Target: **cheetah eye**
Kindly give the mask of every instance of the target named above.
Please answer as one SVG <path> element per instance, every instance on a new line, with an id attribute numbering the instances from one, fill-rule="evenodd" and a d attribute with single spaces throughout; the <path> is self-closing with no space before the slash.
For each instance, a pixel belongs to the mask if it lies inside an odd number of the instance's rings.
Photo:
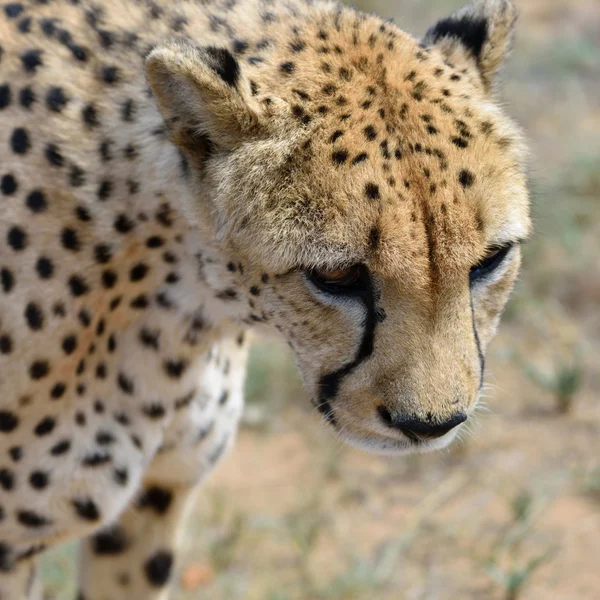
<path id="1" fill-rule="evenodd" d="M 508 244 L 501 247 L 494 247 L 490 249 L 485 257 L 481 261 L 471 268 L 469 277 L 471 282 L 474 282 L 482 279 L 500 266 L 509 252 L 512 248 L 514 244 Z"/>
<path id="2" fill-rule="evenodd" d="M 309 278 L 314 285 L 326 292 L 333 294 L 346 294 L 361 291 L 365 289 L 365 285 L 364 276 L 365 268 L 360 265 L 354 265 L 346 268 L 336 269 L 312 269 L 308 274 Z"/>

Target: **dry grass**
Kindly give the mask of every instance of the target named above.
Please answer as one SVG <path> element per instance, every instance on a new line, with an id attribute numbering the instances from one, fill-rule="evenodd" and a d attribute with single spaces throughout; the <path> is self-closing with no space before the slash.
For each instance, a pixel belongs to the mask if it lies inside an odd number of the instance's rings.
<path id="1" fill-rule="evenodd" d="M 535 157 L 531 173 L 538 236 L 527 247 L 523 278 L 508 309 L 502 331 L 491 351 L 486 406 L 467 438 L 443 454 L 384 460 L 344 447 L 325 430 L 311 411 L 285 354 L 269 345 L 254 353 L 248 382 L 249 408 L 236 450 L 207 485 L 188 528 L 176 595 L 177 600 L 298 600 L 395 599 L 444 600 L 457 599 L 595 600 L 599 596 L 600 476 L 600 209 L 600 5 L 597 0 L 521 0 L 522 22 L 514 59 L 508 69 L 505 99 L 530 136 Z M 361 1 L 361 7 L 392 17 L 417 34 L 461 1 L 403 0 L 401 12 L 396 3 Z M 69 548 L 54 553 L 44 562 L 44 577 L 60 599 L 72 597 L 64 582 L 70 579 Z"/>

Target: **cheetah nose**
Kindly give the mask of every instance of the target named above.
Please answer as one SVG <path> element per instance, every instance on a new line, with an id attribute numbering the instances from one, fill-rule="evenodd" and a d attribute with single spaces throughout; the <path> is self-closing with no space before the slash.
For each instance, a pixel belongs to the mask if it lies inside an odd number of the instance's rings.
<path id="1" fill-rule="evenodd" d="M 390 411 L 384 406 L 379 406 L 377 410 L 382 421 L 389 427 L 397 429 L 410 439 L 417 442 L 424 441 L 441 437 L 460 424 L 467 420 L 467 415 L 463 413 L 457 413 L 449 419 L 442 423 L 433 423 L 419 420 L 413 417 L 405 416 L 396 411 Z"/>

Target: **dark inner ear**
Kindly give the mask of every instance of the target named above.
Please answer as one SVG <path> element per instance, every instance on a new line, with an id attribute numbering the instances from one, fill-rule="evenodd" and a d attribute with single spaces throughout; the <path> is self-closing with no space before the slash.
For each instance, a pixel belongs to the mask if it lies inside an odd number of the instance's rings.
<path id="1" fill-rule="evenodd" d="M 206 63 L 222 80 L 233 88 L 236 88 L 240 75 L 240 69 L 238 61 L 235 58 L 227 49 L 218 47 L 210 46 L 202 48 L 206 58 Z M 194 157 L 199 164 L 203 164 L 205 160 L 209 158 L 214 151 L 214 145 L 208 134 L 198 132 L 189 128 L 181 132 L 180 144 L 186 147 L 190 155 Z"/>
<path id="2" fill-rule="evenodd" d="M 176 140 L 181 149 L 186 151 L 188 155 L 197 168 L 203 167 L 205 162 L 214 152 L 214 144 L 207 134 L 199 133 L 190 128 L 181 130 Z"/>
<path id="3" fill-rule="evenodd" d="M 428 31 L 425 37 L 429 43 L 434 43 L 442 38 L 450 36 L 459 39 L 464 47 L 469 50 L 476 59 L 479 59 L 484 45 L 488 36 L 488 24 L 486 19 L 470 16 L 463 16 L 459 18 L 454 18 L 450 17 L 440 21 Z"/>
<path id="4" fill-rule="evenodd" d="M 224 82 L 235 88 L 238 82 L 240 74 L 240 70 L 238 62 L 234 57 L 227 49 L 210 46 L 203 49 L 207 56 L 207 64 L 215 73 L 219 75 Z"/>

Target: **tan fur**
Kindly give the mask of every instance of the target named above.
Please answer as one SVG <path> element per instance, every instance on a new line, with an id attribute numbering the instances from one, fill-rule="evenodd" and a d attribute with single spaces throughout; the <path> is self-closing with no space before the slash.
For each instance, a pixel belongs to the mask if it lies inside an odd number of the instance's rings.
<path id="1" fill-rule="evenodd" d="M 84 599 L 161 598 L 166 594 L 179 523 L 192 492 L 232 442 L 240 412 L 247 345 L 242 329 L 256 326 L 278 330 L 291 347 L 312 400 L 348 442 L 379 452 L 414 452 L 444 447 L 458 430 L 419 443 L 385 421 L 385 413 L 434 426 L 471 412 L 479 395 L 483 358 L 518 272 L 521 241 L 530 233 L 522 134 L 497 105 L 493 93 L 499 69 L 510 46 L 516 11 L 509 0 L 481 0 L 457 13 L 443 29 L 432 29 L 422 44 L 392 24 L 328 2 L 145 2 L 102 0 L 98 2 L 11 5 L 0 16 L 0 179 L 0 509 L 0 599 L 11 600 L 40 593 L 31 574 L 32 556 L 48 545 L 87 535 L 80 582 Z M 359 264 L 369 291 L 353 299 L 321 291 L 311 278 L 314 270 L 341 269 Z M 468 274 L 494 248 L 515 243 L 497 270 L 471 285 Z M 484 21 L 486 37 L 479 46 L 468 24 Z"/>

